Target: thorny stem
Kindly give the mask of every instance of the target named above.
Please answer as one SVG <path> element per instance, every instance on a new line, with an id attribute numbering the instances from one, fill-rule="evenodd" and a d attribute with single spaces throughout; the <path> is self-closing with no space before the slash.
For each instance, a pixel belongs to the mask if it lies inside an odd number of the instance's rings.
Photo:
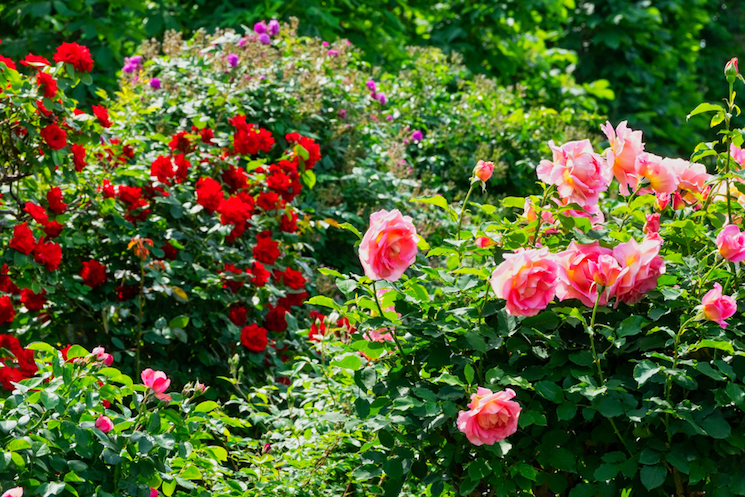
<path id="1" fill-rule="evenodd" d="M 407 355 L 404 351 L 400 342 L 398 339 L 396 330 L 394 328 L 390 328 L 390 333 L 394 340 L 394 342 L 400 353 L 404 362 L 410 364 L 412 369 L 414 373 L 417 378 L 419 377 L 418 371 L 413 362 L 410 362 Z M 372 288 L 376 305 L 380 314 L 380 316 L 384 318 L 384 313 L 378 297 L 376 285 L 377 281 L 373 281 Z"/>

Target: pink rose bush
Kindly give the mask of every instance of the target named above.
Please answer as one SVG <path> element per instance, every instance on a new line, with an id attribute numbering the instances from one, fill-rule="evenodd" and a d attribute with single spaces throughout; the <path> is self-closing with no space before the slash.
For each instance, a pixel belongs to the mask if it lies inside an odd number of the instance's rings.
<path id="1" fill-rule="evenodd" d="M 373 213 L 370 217 L 370 226 L 363 238 L 359 248 L 359 256 L 366 275 L 374 281 L 380 280 L 397 281 L 414 261 L 417 254 L 417 244 L 419 240 L 411 218 L 403 215 L 397 209 L 390 212 L 383 210 Z"/>
<path id="2" fill-rule="evenodd" d="M 511 400 L 516 394 L 513 390 L 508 388 L 504 391 L 494 392 L 486 388 L 478 387 L 477 392 L 471 396 L 471 401 L 468 405 L 469 411 L 459 411 L 457 422 L 458 429 L 465 434 L 468 440 L 475 445 L 492 445 L 508 437 L 516 432 L 520 413 L 522 408 L 517 402 Z"/>

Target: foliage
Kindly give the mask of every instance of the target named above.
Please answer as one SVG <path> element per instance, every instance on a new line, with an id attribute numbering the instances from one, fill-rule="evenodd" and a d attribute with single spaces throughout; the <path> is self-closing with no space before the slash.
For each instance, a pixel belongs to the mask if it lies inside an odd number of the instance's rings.
<path id="1" fill-rule="evenodd" d="M 568 159 L 559 153 L 540 167 L 540 178 L 553 178 L 541 197 L 507 197 L 497 206 L 472 202 L 459 208 L 438 200 L 443 217 L 462 218 L 467 207 L 478 222 L 437 244 L 399 281 L 376 281 L 353 274 L 331 273 L 347 302 L 315 301 L 348 318 L 357 331 L 347 339 L 327 334 L 329 341 L 348 345 L 333 361 L 361 353 L 367 358 L 346 363 L 376 400 L 355 403 L 357 416 L 377 428 L 377 437 L 388 450 L 371 449 L 357 472 L 379 481 L 389 496 L 408 486 L 426 485 L 433 496 L 447 491 L 463 495 L 646 495 L 744 495 L 743 472 L 737 456 L 742 454 L 743 371 L 745 367 L 740 314 L 723 323 L 737 308 L 728 296 L 715 304 L 729 306 L 726 314 L 712 314 L 715 282 L 725 295 L 739 296 L 742 275 L 716 235 L 726 222 L 742 224 L 739 185 L 743 156 L 729 156 L 730 143 L 742 141 L 740 130 L 729 131 L 735 96 L 731 90 L 727 107 L 703 103 L 692 115 L 714 111 L 713 127 L 724 122 L 721 141 L 697 146 L 696 158 L 715 158 L 718 175 L 706 175 L 704 167 L 670 160 L 654 171 L 641 165 L 655 156 L 637 154 L 633 193 L 624 196 L 612 186 L 597 204 L 574 197 L 584 186 L 546 172 Z M 476 444 L 459 420 L 473 406 L 477 386 L 493 390 L 513 389 L 522 409 L 516 434 Z M 603 263 L 618 266 L 618 280 L 585 273 L 576 249 L 613 254 Z M 544 293 L 551 282 L 591 291 L 582 301 L 579 293 Z M 598 168 L 619 172 L 610 151 L 593 159 Z M 500 275 L 515 270 L 510 261 L 525 261 L 523 278 L 504 281 Z M 495 413 L 482 427 L 505 426 Z M 671 188 L 660 184 L 662 170 L 674 181 Z M 589 158 L 574 155 L 575 165 Z M 663 187 L 674 200 L 666 203 Z"/>

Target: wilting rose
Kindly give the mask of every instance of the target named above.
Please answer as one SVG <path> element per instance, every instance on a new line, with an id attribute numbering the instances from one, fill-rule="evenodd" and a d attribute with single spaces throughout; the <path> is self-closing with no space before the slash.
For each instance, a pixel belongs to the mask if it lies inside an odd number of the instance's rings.
<path id="1" fill-rule="evenodd" d="M 558 266 L 553 255 L 549 253 L 548 247 L 539 249 L 520 249 L 513 254 L 504 254 L 504 261 L 493 272 L 490 279 L 491 286 L 497 297 L 506 300 L 506 309 L 509 314 L 515 316 L 534 316 L 547 307 L 548 303 L 554 298 L 558 275 Z"/>
<path id="2" fill-rule="evenodd" d="M 366 275 L 373 280 L 397 281 L 414 261 L 417 254 L 417 244 L 419 240 L 414 226 L 410 217 L 404 216 L 397 209 L 389 212 L 384 209 L 370 215 L 370 226 L 363 238 L 359 248 L 359 256 Z"/>
<path id="3" fill-rule="evenodd" d="M 522 408 L 517 402 L 510 400 L 516 395 L 514 391 L 508 388 L 504 391 L 494 392 L 486 388 L 478 387 L 477 392 L 471 396 L 471 401 L 468 405 L 469 411 L 459 411 L 457 422 L 458 429 L 465 434 L 469 441 L 475 445 L 491 445 L 502 440 L 516 432 L 520 413 Z"/>
<path id="4" fill-rule="evenodd" d="M 644 145 L 641 131 L 633 131 L 627 127 L 627 121 L 622 121 L 615 130 L 609 122 L 601 126 L 601 129 L 608 139 L 610 143 L 610 147 L 607 153 L 607 162 L 611 166 L 614 176 L 618 180 L 620 192 L 624 195 L 630 195 L 629 186 L 632 190 L 636 189 L 638 182 L 638 176 L 636 172 L 635 164 L 637 156 L 644 151 Z"/>
<path id="5" fill-rule="evenodd" d="M 576 203 L 582 206 L 593 205 L 598 202 L 599 194 L 607 189 L 611 179 L 611 169 L 603 158 L 594 152 L 590 140 L 568 142 L 557 148 L 552 140 L 548 142 L 553 152 L 553 161 L 542 160 L 537 169 L 538 178 L 546 184 L 556 185 L 559 195 L 569 203 Z"/>
<path id="6" fill-rule="evenodd" d="M 737 307 L 734 297 L 722 295 L 722 286 L 718 283 L 714 283 L 715 288 L 706 293 L 702 299 L 702 307 L 704 316 L 711 321 L 717 322 L 722 328 L 726 328 L 728 323 L 725 320 L 735 314 Z"/>
<path id="7" fill-rule="evenodd" d="M 716 239 L 718 250 L 721 256 L 731 262 L 740 262 L 745 260 L 745 233 L 741 233 L 739 228 L 735 225 L 727 225 L 721 230 Z"/>

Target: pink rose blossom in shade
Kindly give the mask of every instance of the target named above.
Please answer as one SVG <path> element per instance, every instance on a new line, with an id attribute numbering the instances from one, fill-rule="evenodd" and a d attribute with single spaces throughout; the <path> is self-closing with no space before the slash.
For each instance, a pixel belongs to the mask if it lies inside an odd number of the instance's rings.
<path id="1" fill-rule="evenodd" d="M 497 242 L 486 236 L 481 236 L 483 237 L 477 237 L 475 243 L 479 248 L 487 248 L 491 246 L 497 245 Z"/>
<path id="2" fill-rule="evenodd" d="M 630 194 L 629 189 L 635 190 L 638 183 L 638 177 L 636 173 L 635 162 L 638 155 L 644 151 L 644 144 L 642 141 L 642 132 L 629 129 L 627 125 L 627 121 L 622 121 L 615 130 L 609 122 L 601 126 L 601 129 L 608 139 L 611 144 L 606 157 L 615 177 L 619 183 L 619 189 L 621 193 L 626 196 Z"/>
<path id="3" fill-rule="evenodd" d="M 335 57 L 339 55 L 339 53 L 338 51 L 334 49 L 331 49 L 327 51 L 327 56 L 331 57 Z"/>
<path id="4" fill-rule="evenodd" d="M 322 44 L 323 47 L 327 47 L 329 46 L 329 42 L 327 41 L 323 41 Z"/>
<path id="5" fill-rule="evenodd" d="M 397 281 L 415 260 L 417 253 L 417 245 L 419 238 L 416 233 L 411 217 L 402 215 L 398 209 L 389 212 L 384 209 L 370 215 L 370 225 L 361 242 L 359 249 L 359 256 L 366 275 L 373 280 Z"/>
<path id="6" fill-rule="evenodd" d="M 549 145 L 553 153 L 553 161 L 542 160 L 537 169 L 538 178 L 543 182 L 550 185 L 555 185 L 561 198 L 569 203 L 576 203 L 582 206 L 593 205 L 597 204 L 600 193 L 607 189 L 612 177 L 612 171 L 604 159 L 599 155 L 595 153 L 589 140 L 568 142 L 557 148 L 553 141 L 549 141 Z"/>
<path id="7" fill-rule="evenodd" d="M 473 170 L 473 175 L 480 180 L 486 183 L 492 176 L 494 168 L 495 167 L 493 162 L 488 162 L 481 160 L 479 160 Z"/>
<path id="8" fill-rule="evenodd" d="M 101 416 L 95 421 L 94 426 L 104 433 L 110 432 L 114 427 L 112 420 L 106 416 Z"/>
<path id="9" fill-rule="evenodd" d="M 722 228 L 716 239 L 717 248 L 721 256 L 725 259 L 732 262 L 740 262 L 745 260 L 745 233 L 741 233 L 739 228 L 735 225 L 730 224 Z"/>
<path id="10" fill-rule="evenodd" d="M 722 295 L 722 287 L 719 283 L 715 283 L 713 289 L 706 293 L 702 299 L 702 308 L 704 316 L 711 321 L 717 322 L 723 329 L 729 324 L 724 320 L 734 315 L 737 310 L 737 305 L 734 297 Z"/>
<path id="11" fill-rule="evenodd" d="M 556 295 L 559 300 L 564 300 L 574 298 L 579 299 L 585 306 L 594 307 L 598 293 L 598 284 L 609 290 L 603 292 L 598 300 L 599 305 L 606 305 L 610 294 L 621 269 L 613 255 L 611 249 L 601 247 L 598 242 L 583 245 L 572 241 L 566 251 L 556 254 L 556 258 L 559 268 Z"/>
<path id="12" fill-rule="evenodd" d="M 502 440 L 516 432 L 520 413 L 522 408 L 517 402 L 510 400 L 516 395 L 514 391 L 508 388 L 503 391 L 495 392 L 478 386 L 477 392 L 471 396 L 471 401 L 468 405 L 469 411 L 460 411 L 457 420 L 457 426 L 460 431 L 465 434 L 469 441 L 475 445 L 492 445 Z"/>
<path id="13" fill-rule="evenodd" d="M 636 170 L 640 178 L 645 178 L 649 181 L 649 185 L 654 192 L 659 193 L 666 193 L 670 194 L 676 191 L 678 187 L 679 179 L 672 163 L 668 160 L 664 160 L 659 156 L 644 152 L 637 156 L 636 163 Z"/>
<path id="14" fill-rule="evenodd" d="M 95 356 L 97 360 L 103 362 L 107 366 L 112 366 L 114 359 L 112 355 L 108 353 L 106 353 L 104 348 L 100 346 L 93 348 L 91 353 Z"/>
<path id="15" fill-rule="evenodd" d="M 275 36 L 279 34 L 280 30 L 280 26 L 279 22 L 275 19 L 271 19 L 273 20 L 270 20 L 267 27 L 267 31 L 270 36 Z"/>
<path id="16" fill-rule="evenodd" d="M 157 489 L 153 487 L 150 487 L 150 492 L 149 497 L 158 497 L 159 495 L 159 493 Z"/>
<path id="17" fill-rule="evenodd" d="M 733 143 L 731 143 L 729 153 L 732 158 L 741 168 L 745 166 L 745 150 L 737 146 Z"/>
<path id="18" fill-rule="evenodd" d="M 650 214 L 646 216 L 646 221 L 643 227 L 643 233 L 658 233 L 660 229 L 660 213 L 653 213 L 655 214 Z"/>
<path id="19" fill-rule="evenodd" d="M 558 265 L 554 255 L 550 253 L 547 247 L 537 249 L 519 249 L 513 254 L 503 254 L 504 260 L 493 272 L 490 279 L 490 283 L 497 298 L 506 300 L 506 311 L 513 316 L 533 316 L 545 309 L 554 297 L 558 278 Z"/>
<path id="20" fill-rule="evenodd" d="M 141 377 L 143 384 L 152 390 L 158 399 L 166 401 L 170 401 L 171 397 L 165 393 L 171 382 L 167 377 L 165 373 L 161 371 L 154 371 L 148 368 L 141 372 Z"/>
<path id="21" fill-rule="evenodd" d="M 656 193 L 655 209 L 662 211 L 666 209 L 670 202 L 671 198 L 669 194 L 665 193 Z"/>
<path id="22" fill-rule="evenodd" d="M 713 178 L 711 175 L 707 174 L 705 165 L 690 162 L 683 159 L 663 159 L 663 163 L 672 167 L 678 177 L 679 181 L 678 187 L 683 200 L 690 205 L 698 203 L 699 201 L 698 197 L 703 197 L 706 192 L 706 188 L 705 184 Z"/>
<path id="23" fill-rule="evenodd" d="M 657 233 L 646 236 L 641 245 L 633 239 L 618 245 L 613 250 L 613 254 L 621 267 L 622 271 L 617 280 L 614 293 L 619 302 L 625 302 L 630 305 L 637 303 L 643 298 L 646 292 L 655 288 L 659 276 L 665 273 L 665 264 L 659 253 L 662 241 Z"/>
<path id="24" fill-rule="evenodd" d="M 22 497 L 23 495 L 23 488 L 21 487 L 15 487 L 4 492 L 1 497 Z"/>

